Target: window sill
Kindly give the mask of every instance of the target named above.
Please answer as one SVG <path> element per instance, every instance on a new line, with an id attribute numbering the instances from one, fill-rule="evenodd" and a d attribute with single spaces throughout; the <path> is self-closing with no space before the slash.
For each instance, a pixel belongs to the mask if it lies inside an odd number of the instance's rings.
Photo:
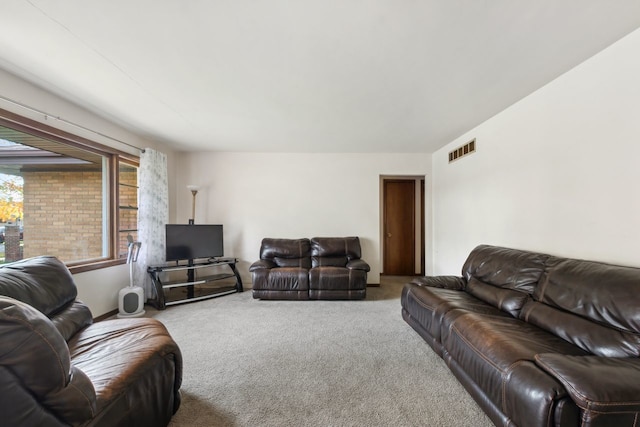
<path id="1" fill-rule="evenodd" d="M 77 264 L 66 264 L 71 273 L 73 274 L 96 270 L 124 264 L 126 263 L 126 259 L 122 258 L 123 259 L 117 259 L 101 260 L 93 262 Z"/>

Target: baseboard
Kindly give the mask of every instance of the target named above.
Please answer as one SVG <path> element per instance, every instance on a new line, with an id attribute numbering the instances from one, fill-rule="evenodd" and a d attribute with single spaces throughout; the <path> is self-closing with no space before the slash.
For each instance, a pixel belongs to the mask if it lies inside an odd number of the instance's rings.
<path id="1" fill-rule="evenodd" d="M 118 309 L 115 309 L 111 311 L 104 314 L 93 319 L 94 322 L 98 322 L 109 319 L 110 318 L 118 314 Z"/>
<path id="2" fill-rule="evenodd" d="M 380 283 L 367 283 L 367 287 L 380 287 Z"/>

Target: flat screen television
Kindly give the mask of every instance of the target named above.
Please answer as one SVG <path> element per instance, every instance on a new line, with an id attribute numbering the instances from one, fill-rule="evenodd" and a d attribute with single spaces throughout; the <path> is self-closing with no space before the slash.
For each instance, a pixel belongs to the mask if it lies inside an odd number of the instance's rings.
<path id="1" fill-rule="evenodd" d="M 218 224 L 214 225 L 210 224 L 197 224 L 193 225 L 179 224 L 166 224 L 166 261 L 192 260 L 202 258 L 212 258 L 224 256 L 223 245 L 223 226 Z"/>

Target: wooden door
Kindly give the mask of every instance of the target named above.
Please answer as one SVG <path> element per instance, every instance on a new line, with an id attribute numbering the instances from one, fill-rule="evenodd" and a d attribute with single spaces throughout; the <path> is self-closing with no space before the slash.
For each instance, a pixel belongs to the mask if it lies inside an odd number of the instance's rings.
<path id="1" fill-rule="evenodd" d="M 415 275 L 415 180 L 387 179 L 383 181 L 383 218 L 384 235 L 383 258 L 383 274 L 390 275 Z"/>
<path id="2" fill-rule="evenodd" d="M 426 252 L 425 241 L 426 237 L 425 218 L 425 180 L 424 178 L 420 180 L 420 241 L 420 275 L 423 276 L 425 275 L 426 267 L 425 263 L 426 257 Z"/>

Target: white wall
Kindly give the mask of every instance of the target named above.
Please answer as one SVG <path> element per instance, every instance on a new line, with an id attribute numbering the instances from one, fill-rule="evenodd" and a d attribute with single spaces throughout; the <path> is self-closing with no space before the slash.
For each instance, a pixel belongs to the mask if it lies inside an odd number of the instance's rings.
<path id="1" fill-rule="evenodd" d="M 0 70 L 0 96 L 4 97 L 71 122 L 139 147 L 152 147 L 167 153 L 169 164 L 169 181 L 175 180 L 174 169 L 174 154 L 166 147 L 140 137 L 73 104 L 5 71 Z M 78 287 L 78 298 L 87 303 L 95 318 L 118 308 L 118 291 L 129 284 L 128 266 L 122 265 L 74 275 L 74 279 Z M 0 98 L 0 108 L 65 131 L 138 156 L 138 150 L 100 136 L 92 132 L 88 132 L 51 117 L 46 118 L 41 114 L 36 113 Z M 174 206 L 174 195 L 170 193 L 170 206 Z M 175 216 L 175 210 L 170 213 Z"/>
<path id="2" fill-rule="evenodd" d="M 433 154 L 433 200 L 434 270 L 436 274 L 458 274 L 470 250 L 478 244 L 485 243 L 545 252 L 558 255 L 636 266 L 640 266 L 638 243 L 640 239 L 640 194 L 638 190 L 640 173 L 640 29 Z M 477 137 L 477 153 L 448 164 L 447 152 Z"/>
<path id="3" fill-rule="evenodd" d="M 362 238 L 363 256 L 373 266 L 368 282 L 377 284 L 381 267 L 379 225 L 379 175 L 426 175 L 427 216 L 433 203 L 431 234 L 427 229 L 427 273 L 457 274 L 470 250 L 477 244 L 487 243 L 638 266 L 637 243 L 640 239 L 640 200 L 635 184 L 640 181 L 640 143 L 640 54 L 640 29 L 568 73 L 430 156 L 426 154 L 272 154 L 250 153 L 183 153 L 175 161 L 170 151 L 0 70 L 0 94 L 138 146 L 153 146 L 169 154 L 171 221 L 186 223 L 191 211 L 191 196 L 185 186 L 192 183 L 207 186 L 198 195 L 196 222 L 225 224 L 225 253 L 238 257 L 245 282 L 249 285 L 248 267 L 257 257 L 262 237 L 312 237 L 316 235 L 357 235 Z M 126 265 L 76 275 L 80 296 L 97 316 L 117 308 L 117 291 L 129 282 Z M 128 151 L 112 141 L 79 132 L 0 100 L 0 107 L 79 135 Z M 475 137 L 477 141 L 477 153 L 448 165 L 447 152 Z"/>
<path id="4" fill-rule="evenodd" d="M 191 194 L 186 188 L 187 183 L 205 186 L 197 195 L 195 223 L 220 223 L 224 225 L 225 255 L 238 257 L 243 281 L 248 288 L 251 282 L 247 267 L 259 257 L 260 243 L 263 237 L 290 238 L 325 236 L 358 236 L 361 240 L 363 259 L 370 263 L 372 270 L 368 276 L 368 283 L 379 283 L 381 264 L 379 224 L 380 220 L 380 175 L 426 175 L 427 180 L 431 180 L 430 154 L 293 154 L 244 153 L 183 153 L 178 160 L 178 171 L 175 190 L 178 198 L 177 222 L 186 223 L 191 215 Z"/>

